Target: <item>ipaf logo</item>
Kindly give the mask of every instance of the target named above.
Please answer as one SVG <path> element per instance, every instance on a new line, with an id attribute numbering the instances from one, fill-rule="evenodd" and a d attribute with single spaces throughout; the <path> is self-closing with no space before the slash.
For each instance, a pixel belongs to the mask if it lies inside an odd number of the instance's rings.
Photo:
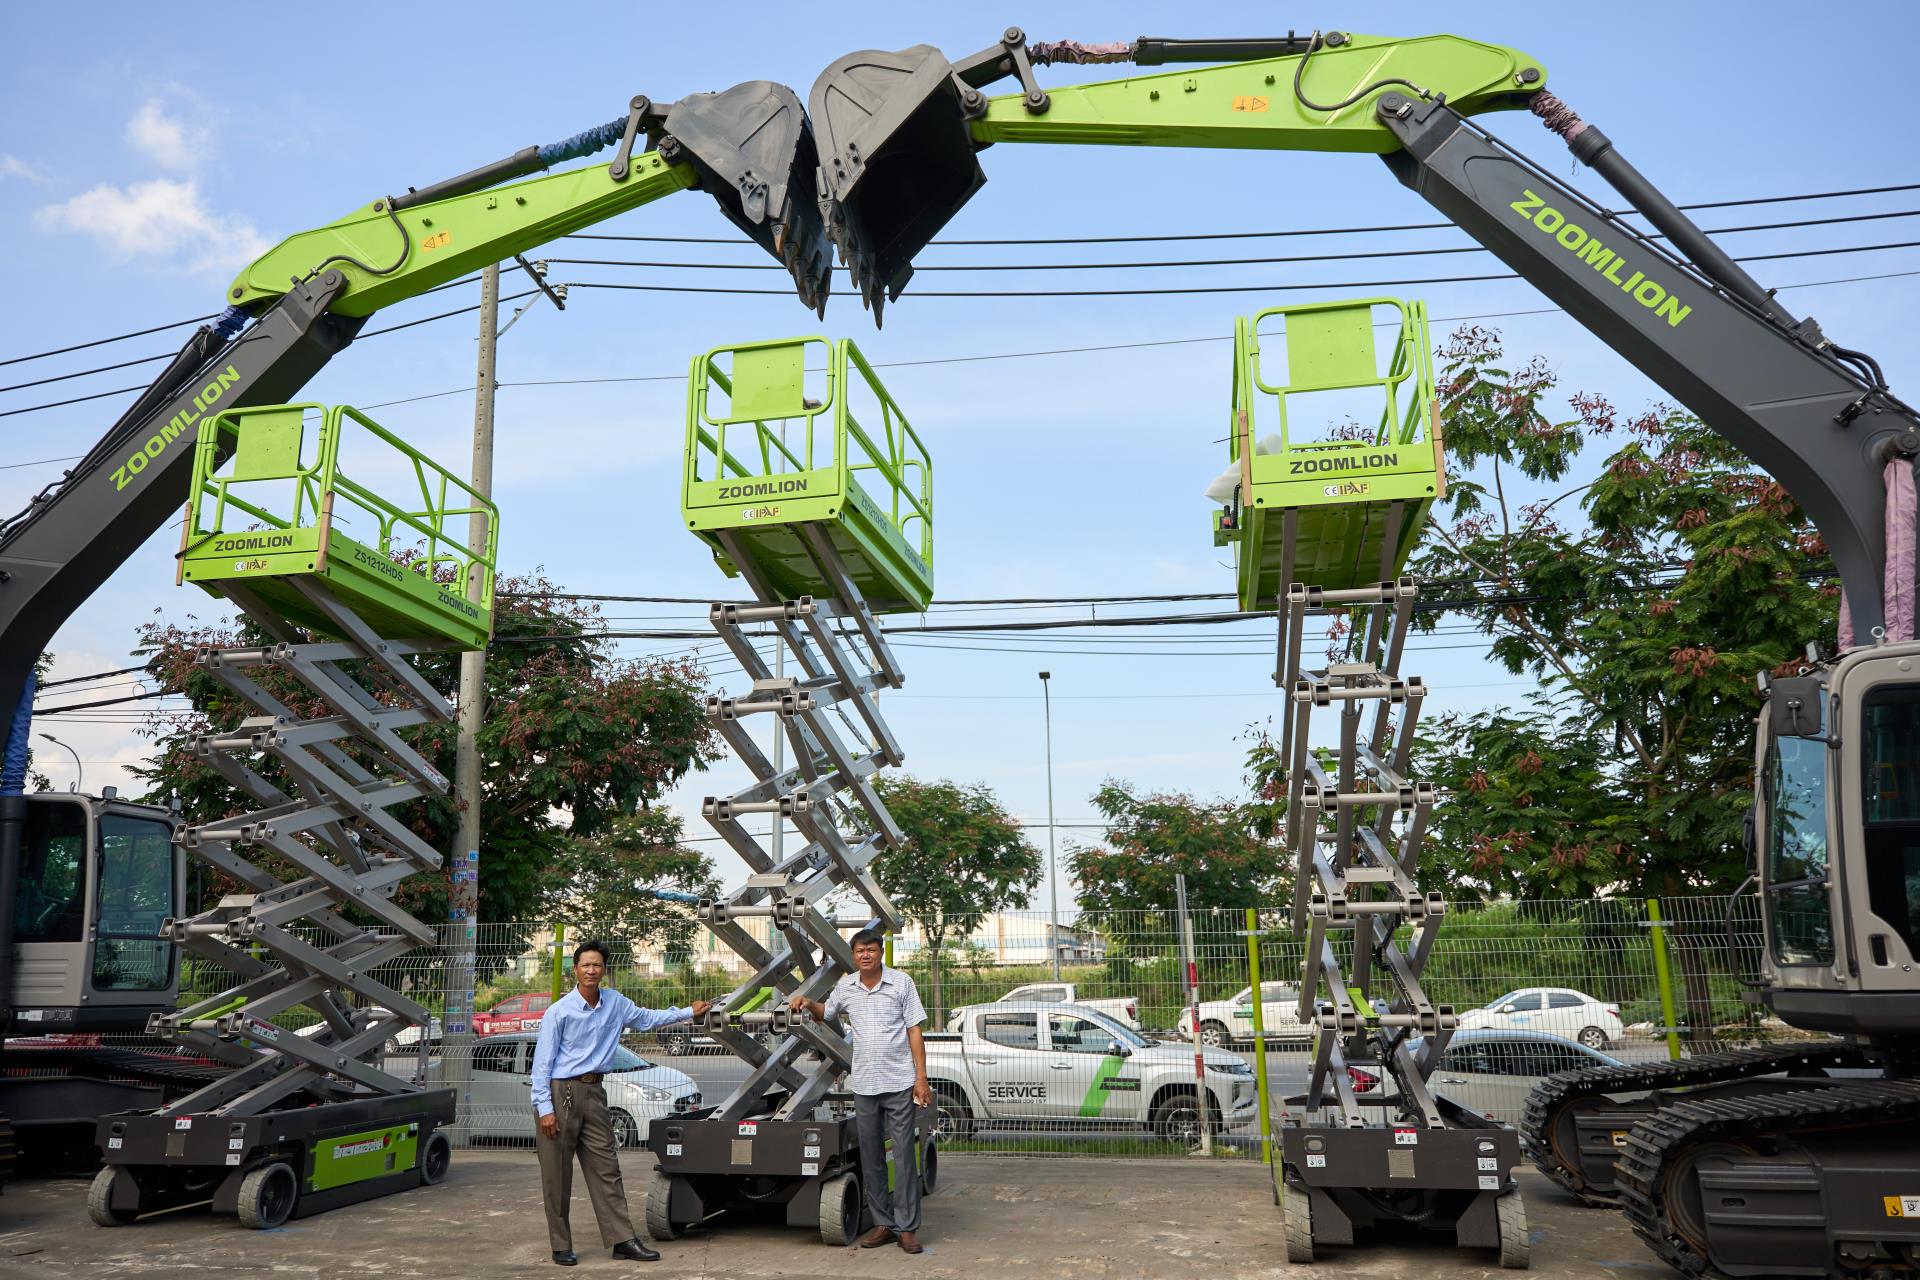
<path id="1" fill-rule="evenodd" d="M 1350 481 L 1339 484 L 1323 486 L 1323 495 L 1329 497 L 1353 497 L 1364 496 L 1370 492 L 1371 485 L 1367 482 Z"/>

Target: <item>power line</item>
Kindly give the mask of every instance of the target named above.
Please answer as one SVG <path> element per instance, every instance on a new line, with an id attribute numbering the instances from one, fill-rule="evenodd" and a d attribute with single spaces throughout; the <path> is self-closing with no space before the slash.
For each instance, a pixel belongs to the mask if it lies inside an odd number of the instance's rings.
<path id="1" fill-rule="evenodd" d="M 1330 235 L 1352 235 L 1455 228 L 1452 221 L 1355 227 L 1235 232 L 1049 238 L 935 239 L 929 242 L 935 246 L 1037 246 L 1087 244 L 1140 243 L 1246 239 Z M 1683 204 L 1677 207 L 1690 211 L 1752 206 L 1920 190 L 1920 183 Z M 738 238 L 620 235 L 604 233 L 575 233 L 564 238 L 573 239 L 638 241 L 642 242 L 738 245 Z M 1611 210 L 1613 217 L 1628 216 L 1637 210 Z"/>
<path id="2" fill-rule="evenodd" d="M 1017 272 L 1152 269 L 1179 267 L 1216 267 L 1331 262 L 1492 252 L 1480 243 L 1454 246 L 1280 256 L 1196 259 L 1092 262 L 965 264 L 915 264 L 915 274 L 929 272 Z M 642 260 L 556 257 L 548 259 L 551 264 L 636 267 L 673 270 L 786 271 L 782 264 L 757 262 L 733 264 Z M 1860 222 L 1920 216 L 1920 210 L 1900 211 L 1714 229 L 1706 234 L 1729 234 L 1734 232 L 1787 229 L 1847 222 Z"/>
<path id="3" fill-rule="evenodd" d="M 217 319 L 220 313 L 210 314 L 133 331 L 111 337 L 98 339 L 37 353 L 0 360 L 0 367 L 78 351 L 207 321 Z"/>

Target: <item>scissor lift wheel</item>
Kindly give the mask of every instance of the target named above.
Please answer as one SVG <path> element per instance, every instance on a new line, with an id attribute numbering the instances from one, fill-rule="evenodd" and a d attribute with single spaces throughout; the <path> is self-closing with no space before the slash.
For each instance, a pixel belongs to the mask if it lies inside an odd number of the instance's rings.
<path id="1" fill-rule="evenodd" d="M 822 1241 L 830 1245 L 846 1245 L 854 1243 L 860 1235 L 861 1191 L 858 1177 L 850 1172 L 826 1180 L 821 1187 L 819 1214 L 819 1230 Z"/>

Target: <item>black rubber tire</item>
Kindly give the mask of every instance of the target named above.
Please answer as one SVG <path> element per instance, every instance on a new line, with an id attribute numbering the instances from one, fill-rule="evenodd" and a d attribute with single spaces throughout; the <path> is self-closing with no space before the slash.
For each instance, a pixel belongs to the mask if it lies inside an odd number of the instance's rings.
<path id="1" fill-rule="evenodd" d="M 1282 1195 L 1286 1250 L 1289 1264 L 1311 1264 L 1314 1260 L 1311 1205 L 1310 1196 L 1303 1190 L 1286 1186 Z"/>
<path id="2" fill-rule="evenodd" d="M 938 1169 L 939 1159 L 937 1142 L 929 1141 L 924 1145 L 920 1173 L 921 1193 L 923 1197 L 934 1194 L 938 1185 Z"/>
<path id="3" fill-rule="evenodd" d="M 1207 1020 L 1201 1024 L 1199 1039 L 1203 1047 L 1221 1049 L 1229 1047 L 1233 1040 L 1230 1028 L 1226 1025 L 1215 1020 Z"/>
<path id="4" fill-rule="evenodd" d="M 660 1043 L 663 1053 L 669 1056 L 685 1056 L 692 1051 L 692 1034 L 688 1031 L 672 1031 L 661 1034 Z"/>
<path id="5" fill-rule="evenodd" d="M 849 1171 L 824 1180 L 821 1185 L 818 1222 L 821 1239 L 827 1244 L 844 1246 L 854 1244 L 859 1236 L 861 1204 L 858 1178 Z"/>
<path id="6" fill-rule="evenodd" d="M 435 1185 L 445 1180 L 452 1157 L 452 1144 L 444 1130 L 435 1129 L 429 1136 L 421 1153 L 419 1163 L 421 1185 Z"/>
<path id="7" fill-rule="evenodd" d="M 962 1092 L 953 1085 L 934 1085 L 937 1140 L 947 1142 L 964 1142 L 972 1137 L 975 1127 L 970 1108 Z"/>
<path id="8" fill-rule="evenodd" d="M 298 1201 L 299 1181 L 294 1169 L 288 1164 L 277 1162 L 257 1167 L 245 1175 L 239 1191 L 237 1213 L 240 1222 L 248 1228 L 259 1230 L 280 1227 L 291 1217 Z"/>
<path id="9" fill-rule="evenodd" d="M 1602 1028 L 1594 1026 L 1589 1026 L 1582 1029 L 1577 1036 L 1578 1042 L 1591 1049 L 1598 1050 L 1603 1050 L 1610 1044 L 1610 1039 Z"/>
<path id="10" fill-rule="evenodd" d="M 138 1215 L 114 1209 L 111 1204 L 111 1196 L 115 1181 L 122 1171 L 114 1166 L 106 1166 L 99 1170 L 90 1185 L 87 1197 L 87 1210 L 89 1218 L 99 1227 L 113 1227 L 131 1224 Z"/>
<path id="11" fill-rule="evenodd" d="M 1162 1140 L 1197 1146 L 1200 1140 L 1200 1120 L 1193 1093 L 1175 1093 L 1162 1101 L 1154 1108 L 1150 1122 L 1153 1133 Z M 1218 1096 L 1208 1090 L 1208 1127 L 1216 1133 L 1223 1131 L 1224 1117 L 1220 1110 Z"/>
<path id="12" fill-rule="evenodd" d="M 1530 1265 L 1530 1240 L 1524 1204 L 1519 1192 L 1515 1190 L 1501 1196 L 1496 1205 L 1500 1238 L 1499 1261 L 1501 1267 L 1509 1269 L 1528 1269 Z"/>
<path id="13" fill-rule="evenodd" d="M 609 1112 L 609 1123 L 613 1133 L 613 1140 L 616 1150 L 636 1150 L 644 1144 L 644 1137 L 634 1117 L 625 1110 L 613 1107 Z"/>
<path id="14" fill-rule="evenodd" d="M 645 1206 L 645 1217 L 648 1234 L 656 1241 L 670 1241 L 679 1238 L 685 1231 L 688 1224 L 674 1222 L 669 1216 L 673 1178 L 656 1170 L 647 1192 Z"/>

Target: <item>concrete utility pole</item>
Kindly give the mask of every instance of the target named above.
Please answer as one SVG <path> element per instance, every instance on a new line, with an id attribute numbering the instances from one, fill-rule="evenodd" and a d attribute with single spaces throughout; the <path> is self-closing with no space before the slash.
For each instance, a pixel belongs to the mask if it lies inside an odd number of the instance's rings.
<path id="1" fill-rule="evenodd" d="M 456 1091 L 458 1111 L 452 1140 L 465 1146 L 470 1107 L 473 999 L 476 973 L 479 854 L 481 831 L 481 767 L 477 739 L 484 717 L 486 652 L 482 650 L 463 653 L 460 664 L 454 789 L 460 808 L 458 832 L 451 860 L 452 880 L 449 897 L 450 948 L 443 1027 L 445 1083 Z M 490 496 L 493 464 L 493 430 L 500 281 L 499 265 L 488 265 L 482 275 L 471 484 L 482 496 Z M 484 514 L 470 515 L 468 549 L 476 557 L 486 554 L 487 524 Z M 483 579 L 476 567 L 466 583 L 469 599 L 478 599 Z"/>
<path id="2" fill-rule="evenodd" d="M 1040 671 L 1039 676 L 1043 686 L 1043 700 L 1045 711 L 1045 741 L 1048 811 L 1049 846 L 1048 851 L 1048 877 L 1050 893 L 1050 922 L 1049 939 L 1053 979 L 1057 982 L 1061 977 L 1056 847 L 1056 832 L 1051 749 L 1050 704 L 1050 672 Z"/>

